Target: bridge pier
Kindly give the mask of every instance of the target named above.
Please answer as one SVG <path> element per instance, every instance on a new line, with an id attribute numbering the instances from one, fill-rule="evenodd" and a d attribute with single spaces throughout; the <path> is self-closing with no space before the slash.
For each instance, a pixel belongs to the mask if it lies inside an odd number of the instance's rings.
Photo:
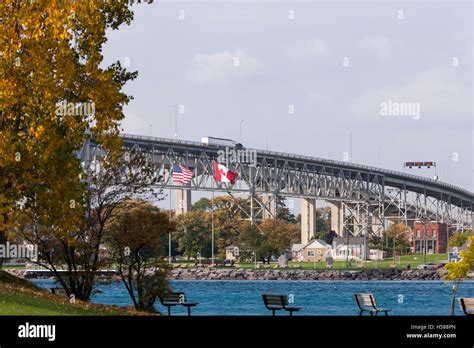
<path id="1" fill-rule="evenodd" d="M 176 215 L 179 215 L 184 214 L 190 211 L 191 209 L 191 190 L 181 189 L 177 189 L 176 192 L 175 209 Z"/>
<path id="2" fill-rule="evenodd" d="M 343 211 L 342 202 L 333 202 L 330 204 L 331 214 L 331 230 L 335 231 L 338 237 L 342 237 L 343 235 L 344 211 L 343 213 Z"/>
<path id="3" fill-rule="evenodd" d="M 262 212 L 262 220 L 265 220 L 274 219 L 276 216 L 277 211 L 276 206 L 276 199 L 275 195 L 271 194 L 262 194 L 260 198 L 263 205 L 264 206 Z"/>
<path id="4" fill-rule="evenodd" d="M 309 242 L 313 237 L 316 231 L 316 220 L 315 222 L 316 214 L 316 200 L 307 198 L 301 198 L 301 244 L 305 244 Z"/>

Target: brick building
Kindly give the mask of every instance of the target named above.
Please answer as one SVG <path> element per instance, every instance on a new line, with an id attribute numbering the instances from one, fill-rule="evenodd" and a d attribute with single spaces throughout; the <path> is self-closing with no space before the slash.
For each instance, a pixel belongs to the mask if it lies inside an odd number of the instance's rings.
<path id="1" fill-rule="evenodd" d="M 414 253 L 425 253 L 425 247 L 428 254 L 437 253 L 444 253 L 447 251 L 448 235 L 448 231 L 447 224 L 443 223 L 428 222 L 425 224 L 420 222 L 416 222 L 413 226 L 410 240 L 412 243 Z"/>

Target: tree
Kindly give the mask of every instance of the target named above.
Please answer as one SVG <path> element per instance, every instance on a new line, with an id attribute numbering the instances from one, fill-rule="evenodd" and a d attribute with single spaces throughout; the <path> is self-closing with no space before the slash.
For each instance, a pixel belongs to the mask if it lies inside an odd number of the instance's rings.
<path id="1" fill-rule="evenodd" d="M 203 197 L 197 201 L 192 205 L 192 210 L 205 211 L 210 211 L 211 209 L 211 200 L 207 198 Z"/>
<path id="2" fill-rule="evenodd" d="M 464 245 L 468 239 L 468 237 L 472 236 L 473 234 L 472 230 L 468 230 L 464 231 L 458 231 L 452 234 L 450 238 L 449 239 L 448 246 L 451 247 L 460 247 Z"/>
<path id="3" fill-rule="evenodd" d="M 282 220 L 264 220 L 259 224 L 259 228 L 262 232 L 264 237 L 263 244 L 261 247 L 261 251 L 262 257 L 269 257 L 273 256 L 277 257 L 284 253 L 290 246 L 299 240 L 299 229 L 297 225 L 288 223 Z"/>
<path id="4" fill-rule="evenodd" d="M 34 207 L 45 206 L 36 211 L 35 220 L 46 226 L 50 226 L 47 233 L 64 236 L 71 230 L 76 230 L 81 223 L 84 212 L 81 206 L 84 186 L 79 177 L 81 171 L 80 164 L 73 152 L 80 150 L 86 137 L 86 129 L 109 152 L 120 149 L 121 145 L 117 135 L 119 131 L 119 123 L 123 118 L 123 108 L 132 98 L 121 91 L 126 82 L 135 78 L 137 74 L 125 71 L 118 62 L 107 67 L 102 67 L 102 47 L 106 40 L 106 31 L 118 29 L 122 24 L 129 24 L 133 18 L 131 5 L 141 0 L 111 1 L 30 1 L 2 0 L 0 4 L 0 242 L 5 240 L 7 231 L 13 232 L 20 217 L 19 202 L 27 209 Z"/>
<path id="5" fill-rule="evenodd" d="M 325 230 L 318 232 L 315 233 L 315 238 L 317 239 L 321 239 L 327 243 L 330 244 L 332 244 L 334 238 L 337 237 L 337 233 L 336 232 L 332 230 L 328 231 L 323 231 Z"/>
<path id="6" fill-rule="evenodd" d="M 243 199 L 229 196 L 219 196 L 214 199 L 214 220 L 215 242 L 217 250 L 217 254 L 221 257 L 225 257 L 225 248 L 236 244 L 240 231 L 242 221 L 247 218 L 245 211 L 249 211 L 249 202 Z"/>
<path id="7" fill-rule="evenodd" d="M 267 255 L 263 255 L 261 248 L 264 242 L 264 235 L 260 231 L 255 224 L 251 224 L 247 221 L 241 222 L 241 231 L 238 237 L 237 243 L 236 243 L 239 248 L 239 259 L 247 262 L 255 259 L 262 259 Z"/>
<path id="8" fill-rule="evenodd" d="M 168 215 L 152 205 L 137 201 L 129 201 L 122 204 L 107 227 L 109 232 L 107 240 L 112 256 L 112 260 L 117 263 L 120 276 L 137 310 L 150 312 L 154 312 L 154 306 L 157 296 L 171 289 L 167 280 L 168 264 L 161 258 L 164 254 L 163 238 L 175 230 L 175 224 L 169 220 Z"/>
<path id="9" fill-rule="evenodd" d="M 445 267 L 447 271 L 445 278 L 447 282 L 454 282 L 453 291 L 450 310 L 450 314 L 454 316 L 455 306 L 455 299 L 459 285 L 463 279 L 467 278 L 469 272 L 474 266 L 474 237 L 470 236 L 472 237 L 468 237 L 468 245 L 465 251 L 460 251 L 461 260 L 457 262 L 452 262 L 448 263 Z"/>
<path id="10" fill-rule="evenodd" d="M 378 240 L 378 242 L 385 241 L 388 243 L 381 245 L 383 251 L 387 251 L 387 255 L 393 256 L 397 254 L 402 255 L 410 252 L 411 244 L 408 239 L 408 235 L 410 231 L 406 225 L 402 224 L 392 224 L 383 232 L 382 240 Z M 371 239 L 373 241 L 368 243 L 373 243 L 375 240 Z"/>
<path id="11" fill-rule="evenodd" d="M 135 151 L 131 153 L 125 153 L 120 159 L 109 162 L 109 158 L 97 158 L 90 168 L 85 168 L 84 176 L 87 180 L 87 191 L 80 206 L 83 215 L 78 227 L 67 231 L 59 231 L 55 225 L 57 219 L 49 220 L 42 219 L 38 217 L 55 216 L 54 204 L 48 204 L 31 206 L 22 210 L 20 224 L 15 231 L 31 244 L 37 245 L 40 256 L 36 262 L 42 266 L 52 271 L 55 277 L 69 296 L 85 301 L 89 300 L 95 285 L 95 278 L 97 270 L 107 265 L 106 260 L 100 259 L 100 247 L 106 236 L 107 231 L 106 227 L 116 211 L 123 203 L 133 198 L 157 197 L 161 192 L 152 190 L 152 186 L 161 180 L 152 166 L 147 165 L 147 160 L 144 154 Z"/>
<path id="12" fill-rule="evenodd" d="M 276 201 L 277 199 L 277 212 L 276 219 L 282 220 L 286 221 L 290 223 L 296 223 L 296 219 L 295 214 L 291 213 L 290 209 L 286 206 L 285 201 L 282 196 L 277 196 Z"/>
<path id="13" fill-rule="evenodd" d="M 211 217 L 209 212 L 199 210 L 195 210 L 176 217 L 176 231 L 173 235 L 173 239 L 177 241 L 178 245 L 178 250 L 189 259 L 193 258 L 197 259 L 197 255 L 199 252 L 202 256 L 211 257 Z"/>

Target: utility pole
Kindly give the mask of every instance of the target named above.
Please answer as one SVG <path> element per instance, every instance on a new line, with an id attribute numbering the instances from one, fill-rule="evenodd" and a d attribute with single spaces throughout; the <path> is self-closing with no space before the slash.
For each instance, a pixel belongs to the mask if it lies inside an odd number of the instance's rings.
<path id="1" fill-rule="evenodd" d="M 178 136 L 178 112 L 177 114 L 178 105 L 175 104 L 174 106 L 175 114 L 175 129 L 174 136 L 176 140 Z"/>
<path id="2" fill-rule="evenodd" d="M 353 158 L 352 147 L 352 132 L 353 131 L 349 130 L 349 162 L 352 162 Z"/>

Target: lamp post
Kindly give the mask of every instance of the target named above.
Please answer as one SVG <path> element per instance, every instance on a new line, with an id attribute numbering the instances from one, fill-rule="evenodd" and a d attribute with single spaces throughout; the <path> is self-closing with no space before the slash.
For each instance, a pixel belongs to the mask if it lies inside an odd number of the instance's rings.
<path id="1" fill-rule="evenodd" d="M 176 103 L 174 106 L 175 115 L 174 113 L 175 119 L 175 129 L 174 136 L 176 140 L 178 136 L 178 106 Z"/>

